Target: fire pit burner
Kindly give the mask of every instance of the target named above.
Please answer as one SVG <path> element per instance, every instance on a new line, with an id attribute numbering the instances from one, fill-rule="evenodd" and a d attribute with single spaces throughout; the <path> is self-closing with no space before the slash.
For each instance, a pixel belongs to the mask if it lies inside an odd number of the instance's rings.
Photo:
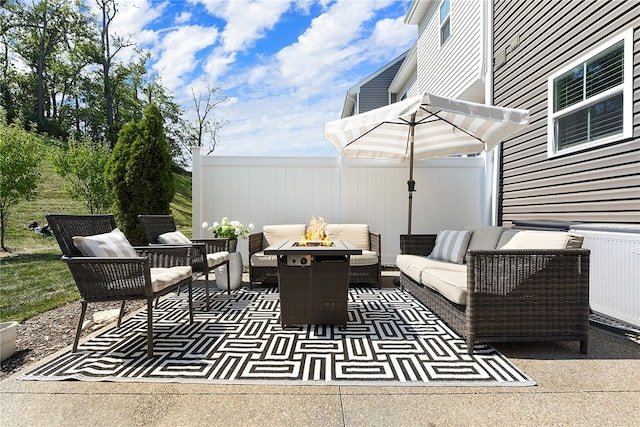
<path id="1" fill-rule="evenodd" d="M 324 240 L 325 241 L 304 241 L 296 242 L 292 245 L 294 246 L 299 247 L 331 247 L 335 246 L 333 242 L 328 241 Z"/>

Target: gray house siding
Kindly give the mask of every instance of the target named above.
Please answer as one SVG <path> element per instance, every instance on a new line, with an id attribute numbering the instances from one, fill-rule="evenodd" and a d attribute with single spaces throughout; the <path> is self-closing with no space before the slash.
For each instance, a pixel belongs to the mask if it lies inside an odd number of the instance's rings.
<path id="1" fill-rule="evenodd" d="M 361 113 L 375 109 L 389 104 L 389 93 L 388 89 L 402 63 L 402 60 L 397 62 L 361 86 L 359 98 L 359 113 Z"/>
<path id="2" fill-rule="evenodd" d="M 518 0 L 494 0 L 493 5 L 494 26 L 493 49 L 494 62 L 493 105 L 529 109 L 531 125 L 526 131 L 503 144 L 499 169 L 498 196 L 498 223 L 510 226 L 515 220 L 541 219 L 591 222 L 640 223 L 640 1 L 573 1 L 557 0 L 526 2 Z M 547 79 L 553 73 L 600 43 L 629 28 L 633 28 L 633 137 L 569 154 L 551 157 L 547 153 Z"/>

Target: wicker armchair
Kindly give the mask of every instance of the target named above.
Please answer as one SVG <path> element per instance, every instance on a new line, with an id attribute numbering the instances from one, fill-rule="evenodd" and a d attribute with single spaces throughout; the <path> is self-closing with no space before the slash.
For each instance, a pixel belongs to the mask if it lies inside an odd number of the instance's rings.
<path id="1" fill-rule="evenodd" d="M 153 357 L 153 329 L 152 322 L 153 299 L 178 289 L 184 285 L 188 286 L 189 321 L 193 324 L 192 281 L 190 261 L 191 247 L 185 246 L 135 248 L 139 257 L 88 257 L 83 255 L 73 242 L 73 236 L 88 236 L 110 232 L 117 227 L 113 215 L 68 215 L 50 214 L 46 216 L 63 254 L 62 260 L 67 263 L 81 295 L 81 313 L 73 346 L 73 352 L 77 351 L 82 326 L 88 303 L 93 302 L 122 301 L 117 325 L 120 326 L 127 300 L 147 299 L 147 349 L 148 357 Z M 169 275 L 161 278 L 157 274 Z"/>
<path id="2" fill-rule="evenodd" d="M 192 259 L 192 266 L 195 271 L 199 271 L 204 275 L 205 279 L 206 308 L 209 310 L 210 303 L 209 282 L 209 272 L 214 269 L 220 266 L 226 265 L 227 283 L 230 284 L 229 253 L 229 239 L 209 238 L 196 238 L 190 240 L 193 246 Z M 160 244 L 158 239 L 160 235 L 177 230 L 175 219 L 170 215 L 139 215 L 138 218 L 143 230 L 148 243 L 154 245 Z M 232 288 L 228 285 L 228 294 Z"/>
<path id="3" fill-rule="evenodd" d="M 466 255 L 467 273 L 467 297 L 465 305 L 453 303 L 436 291 L 417 282 L 401 271 L 400 284 L 467 340 L 468 353 L 472 355 L 475 342 L 574 341 L 580 341 L 580 352 L 587 354 L 589 317 L 589 259 L 590 253 L 589 249 L 523 250 L 469 250 Z M 401 253 L 424 256 L 432 252 L 437 235 L 400 235 Z"/>

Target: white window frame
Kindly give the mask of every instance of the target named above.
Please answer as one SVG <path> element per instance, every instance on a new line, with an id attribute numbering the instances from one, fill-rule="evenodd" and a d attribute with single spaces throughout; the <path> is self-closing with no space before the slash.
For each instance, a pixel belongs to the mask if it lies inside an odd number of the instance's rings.
<path id="1" fill-rule="evenodd" d="M 451 37 L 451 0 L 441 0 L 438 10 L 438 14 L 440 15 L 440 11 L 445 1 L 448 1 L 449 6 L 449 10 L 447 14 L 443 20 L 441 16 L 439 16 L 440 21 L 439 22 L 439 39 L 441 48 Z M 444 41 L 442 38 L 442 31 L 445 25 L 448 25 L 448 30 L 449 30 L 447 38 Z"/>
<path id="2" fill-rule="evenodd" d="M 549 158 L 583 150 L 632 137 L 633 113 L 633 27 L 629 29 L 604 43 L 590 50 L 585 54 L 552 74 L 548 77 L 547 110 L 547 154 Z M 624 39 L 623 58 L 623 84 L 605 91 L 579 103 L 572 105 L 557 112 L 553 112 L 554 100 L 554 80 L 573 68 L 600 54 L 617 43 Z M 555 135 L 555 117 L 563 116 L 574 111 L 582 109 L 586 106 L 603 99 L 607 98 L 616 93 L 622 93 L 623 99 L 623 128 L 621 133 L 613 135 L 590 142 L 586 142 L 575 146 L 559 150 L 556 146 Z"/>

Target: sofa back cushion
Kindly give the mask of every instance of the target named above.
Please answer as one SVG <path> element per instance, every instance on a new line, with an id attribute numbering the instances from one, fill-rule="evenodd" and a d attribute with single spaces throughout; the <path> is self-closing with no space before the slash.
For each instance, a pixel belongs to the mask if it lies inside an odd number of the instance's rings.
<path id="1" fill-rule="evenodd" d="M 502 234 L 507 228 L 496 226 L 466 226 L 462 230 L 472 231 L 470 242 L 469 240 L 468 250 L 490 250 L 495 249 Z"/>
<path id="2" fill-rule="evenodd" d="M 498 249 L 579 249 L 582 247 L 583 237 L 574 233 L 549 231 L 527 230 L 506 230 L 498 243 Z"/>
<path id="3" fill-rule="evenodd" d="M 429 257 L 432 259 L 462 264 L 468 247 L 472 232 L 468 230 L 461 231 L 449 230 L 442 230 L 437 234 L 435 245 Z"/>
<path id="4" fill-rule="evenodd" d="M 298 241 L 304 237 L 306 229 L 306 224 L 284 224 L 282 225 L 267 225 L 263 226 L 263 235 L 267 245 L 267 247 L 281 241 L 290 240 L 294 240 Z"/>
<path id="5" fill-rule="evenodd" d="M 331 241 L 340 240 L 349 240 L 361 249 L 364 250 L 370 250 L 369 231 L 369 226 L 366 224 L 326 224 L 325 231 L 326 235 Z"/>
<path id="6" fill-rule="evenodd" d="M 179 231 L 170 232 L 164 233 L 158 236 L 158 242 L 163 244 L 184 245 L 190 245 L 191 241 L 185 235 Z"/>

